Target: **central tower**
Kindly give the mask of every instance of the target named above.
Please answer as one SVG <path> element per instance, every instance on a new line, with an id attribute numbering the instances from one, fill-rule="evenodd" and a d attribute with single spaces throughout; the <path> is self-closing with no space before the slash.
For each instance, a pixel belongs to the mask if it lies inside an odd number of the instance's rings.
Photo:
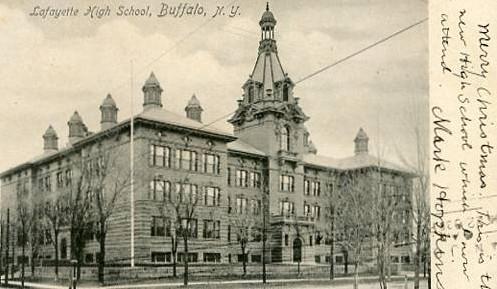
<path id="1" fill-rule="evenodd" d="M 258 54 L 255 65 L 248 79 L 242 87 L 244 93 L 238 103 L 238 108 L 234 115 L 229 121 L 234 127 L 235 135 L 241 140 L 265 152 L 269 155 L 286 154 L 297 156 L 310 151 L 307 131 L 303 124 L 308 118 L 303 112 L 298 103 L 298 98 L 294 96 L 293 91 L 295 85 L 283 68 L 279 59 L 275 36 L 275 28 L 277 21 L 267 5 L 259 23 L 261 30 L 261 38 L 259 42 Z"/>

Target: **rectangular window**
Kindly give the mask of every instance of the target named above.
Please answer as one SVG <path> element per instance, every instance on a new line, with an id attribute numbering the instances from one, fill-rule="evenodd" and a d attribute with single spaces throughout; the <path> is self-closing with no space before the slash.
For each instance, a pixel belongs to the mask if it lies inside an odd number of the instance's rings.
<path id="1" fill-rule="evenodd" d="M 294 208 L 294 204 L 293 202 L 285 201 L 280 201 L 280 214 L 283 215 L 292 215 L 295 213 Z"/>
<path id="2" fill-rule="evenodd" d="M 46 176 L 44 180 L 45 190 L 49 192 L 51 191 L 51 180 L 50 176 Z"/>
<path id="3" fill-rule="evenodd" d="M 65 182 L 66 186 L 70 185 L 72 180 L 72 171 L 71 169 L 67 169 L 65 172 Z"/>
<path id="4" fill-rule="evenodd" d="M 190 219 L 189 226 L 186 218 L 183 218 L 181 221 L 181 230 L 185 230 L 185 228 L 188 232 L 188 235 L 192 238 L 197 238 L 198 236 L 198 229 L 197 225 L 198 225 L 197 219 Z"/>
<path id="5" fill-rule="evenodd" d="M 293 176 L 285 175 L 280 175 L 280 189 L 281 191 L 294 192 L 294 178 Z"/>
<path id="6" fill-rule="evenodd" d="M 256 172 L 250 172 L 250 186 L 256 188 L 260 188 L 260 173 Z"/>
<path id="7" fill-rule="evenodd" d="M 228 197 L 228 213 L 229 215 L 232 211 L 231 197 L 229 195 Z"/>
<path id="8" fill-rule="evenodd" d="M 247 171 L 243 170 L 237 170 L 236 173 L 236 186 L 241 187 L 248 187 L 248 180 Z"/>
<path id="9" fill-rule="evenodd" d="M 162 180 L 154 180 L 150 182 L 149 199 L 152 200 L 161 201 L 170 200 L 171 186 L 170 182 Z"/>
<path id="10" fill-rule="evenodd" d="M 198 171 L 198 165 L 197 152 L 185 149 L 177 149 L 176 152 L 176 168 L 181 169 L 189 170 L 192 171 Z"/>
<path id="11" fill-rule="evenodd" d="M 251 261 L 254 263 L 261 263 L 262 261 L 261 255 L 251 255 Z"/>
<path id="12" fill-rule="evenodd" d="M 237 259 L 237 261 L 241 263 L 241 261 L 242 263 L 244 259 L 246 263 L 247 261 L 248 263 L 248 254 L 242 255 L 244 254 L 238 254 Z"/>
<path id="13" fill-rule="evenodd" d="M 205 190 L 205 196 L 204 205 L 207 206 L 220 206 L 220 189 L 216 187 L 206 187 Z"/>
<path id="14" fill-rule="evenodd" d="M 203 253 L 204 262 L 208 262 L 219 263 L 221 260 L 221 254 L 219 253 Z"/>
<path id="15" fill-rule="evenodd" d="M 320 182 L 318 181 L 313 181 L 312 184 L 312 188 L 313 196 L 320 196 L 321 189 Z"/>
<path id="16" fill-rule="evenodd" d="M 194 263 L 198 262 L 198 253 L 188 253 L 188 262 L 193 263 Z M 178 254 L 178 258 L 177 262 L 179 263 L 183 263 L 184 261 L 184 252 L 179 252 Z"/>
<path id="17" fill-rule="evenodd" d="M 237 211 L 235 211 L 239 214 L 243 214 L 247 212 L 247 199 L 245 198 L 238 198 L 236 199 Z"/>
<path id="18" fill-rule="evenodd" d="M 151 255 L 151 261 L 155 263 L 165 263 L 166 261 L 166 253 L 164 252 L 152 252 Z"/>
<path id="19" fill-rule="evenodd" d="M 231 225 L 228 225 L 227 230 L 227 241 L 230 242 L 231 240 Z"/>
<path id="20" fill-rule="evenodd" d="M 251 202 L 251 213 L 254 215 L 258 215 L 260 212 L 260 206 L 261 202 L 260 200 L 252 199 Z"/>
<path id="21" fill-rule="evenodd" d="M 169 147 L 157 145 L 151 145 L 150 148 L 150 164 L 154 166 L 165 167 L 170 167 L 171 161 L 171 151 Z"/>
<path id="22" fill-rule="evenodd" d="M 151 236 L 165 236 L 165 218 L 161 217 L 158 217 L 154 216 L 153 218 L 152 216 L 151 232 Z"/>
<path id="23" fill-rule="evenodd" d="M 204 220 L 204 225 L 203 238 L 208 239 L 214 238 L 219 239 L 220 237 L 220 221 L 206 220 Z"/>
<path id="24" fill-rule="evenodd" d="M 220 172 L 220 160 L 219 156 L 213 154 L 209 154 L 207 153 L 203 155 L 204 168 L 204 172 L 206 173 L 219 174 Z"/>
<path id="25" fill-rule="evenodd" d="M 306 179 L 305 181 L 304 179 L 304 194 L 308 196 L 312 194 L 314 196 L 320 196 L 321 189 L 320 182 L 318 181 L 310 180 Z"/>
<path id="26" fill-rule="evenodd" d="M 64 180 L 62 171 L 60 171 L 56 173 L 57 187 L 58 188 L 62 188 L 64 185 Z"/>
<path id="27" fill-rule="evenodd" d="M 306 195 L 310 195 L 310 181 L 306 179 L 305 181 L 304 179 L 304 194 Z"/>
<path id="28" fill-rule="evenodd" d="M 310 205 L 306 204 L 304 204 L 304 216 L 311 216 L 311 212 Z"/>
<path id="29" fill-rule="evenodd" d="M 179 195 L 180 202 L 188 202 L 194 204 L 199 201 L 198 197 L 198 189 L 197 185 L 193 184 L 183 183 L 176 183 L 175 186 L 175 191 L 177 195 Z"/>

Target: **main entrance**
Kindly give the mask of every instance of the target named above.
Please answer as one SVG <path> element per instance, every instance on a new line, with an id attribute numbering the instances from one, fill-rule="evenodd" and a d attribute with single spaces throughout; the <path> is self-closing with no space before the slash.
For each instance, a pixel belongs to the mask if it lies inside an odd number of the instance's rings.
<path id="1" fill-rule="evenodd" d="M 296 238 L 293 242 L 293 262 L 301 262 L 302 260 L 302 242 L 300 238 Z"/>

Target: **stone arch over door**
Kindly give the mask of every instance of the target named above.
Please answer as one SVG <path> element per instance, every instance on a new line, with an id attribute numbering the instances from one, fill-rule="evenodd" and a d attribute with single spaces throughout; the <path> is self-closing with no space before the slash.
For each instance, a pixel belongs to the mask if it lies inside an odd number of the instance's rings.
<path id="1" fill-rule="evenodd" d="M 294 239 L 293 244 L 293 262 L 302 262 L 303 258 L 303 254 L 302 247 L 303 243 L 301 239 L 301 238 L 298 237 Z"/>

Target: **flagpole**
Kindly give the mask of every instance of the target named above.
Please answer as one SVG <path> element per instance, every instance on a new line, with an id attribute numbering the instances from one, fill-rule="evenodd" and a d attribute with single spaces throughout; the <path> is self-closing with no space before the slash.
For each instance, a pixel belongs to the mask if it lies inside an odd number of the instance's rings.
<path id="1" fill-rule="evenodd" d="M 131 60 L 131 68 L 130 87 L 131 91 L 130 92 L 131 116 L 130 121 L 130 181 L 131 179 L 130 186 L 130 213 L 131 221 L 130 219 L 131 227 L 131 233 L 130 237 L 131 241 L 131 260 L 130 264 L 132 268 L 135 266 L 135 262 L 134 257 L 135 257 L 134 246 L 134 127 L 133 96 L 133 60 Z"/>

